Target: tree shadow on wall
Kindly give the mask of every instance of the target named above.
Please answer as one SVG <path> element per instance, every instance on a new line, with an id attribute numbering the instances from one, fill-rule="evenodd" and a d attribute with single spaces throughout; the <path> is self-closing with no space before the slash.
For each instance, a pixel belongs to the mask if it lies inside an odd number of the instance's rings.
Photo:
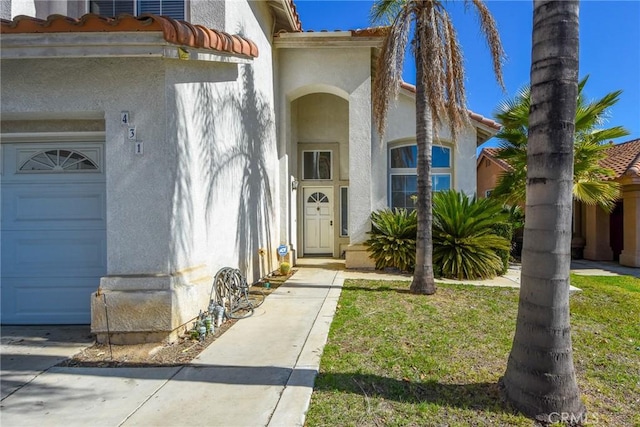
<path id="1" fill-rule="evenodd" d="M 274 118 L 270 105 L 262 94 L 256 90 L 252 65 L 244 65 L 241 69 L 241 85 L 236 92 L 226 94 L 214 104 L 209 91 L 199 94 L 198 99 L 208 99 L 210 105 L 204 105 L 206 111 L 209 111 L 207 129 L 213 138 L 202 139 L 204 154 L 204 180 L 206 187 L 207 222 L 211 224 L 213 211 L 210 207 L 217 203 L 225 213 L 233 214 L 226 198 L 227 192 L 237 192 L 238 205 L 236 209 L 237 222 L 236 245 L 238 260 L 238 268 L 245 274 L 252 272 L 255 279 L 261 274 L 261 261 L 259 253 L 260 248 L 271 248 L 271 222 L 274 218 L 272 187 L 270 172 L 275 174 L 276 168 L 269 169 L 269 158 L 274 157 L 275 143 L 273 139 Z M 216 128 L 224 132 L 221 127 L 230 127 L 233 144 L 218 144 Z M 265 254 L 267 265 L 271 265 L 272 254 L 267 250 Z M 224 215 L 218 208 L 215 215 Z"/>

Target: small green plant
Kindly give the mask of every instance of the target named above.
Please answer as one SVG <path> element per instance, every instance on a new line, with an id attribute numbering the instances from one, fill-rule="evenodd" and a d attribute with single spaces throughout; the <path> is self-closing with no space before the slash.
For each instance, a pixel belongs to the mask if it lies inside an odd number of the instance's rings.
<path id="1" fill-rule="evenodd" d="M 504 224 L 508 225 L 509 216 L 503 209 L 503 204 L 493 199 L 477 199 L 453 190 L 436 192 L 433 199 L 433 263 L 444 277 L 458 279 L 485 279 L 494 277 L 505 270 L 504 255 L 508 256 L 510 248 L 510 237 L 505 237 L 501 234 L 508 234 L 506 230 L 496 231 Z"/>
<path id="2" fill-rule="evenodd" d="M 370 233 L 371 237 L 365 243 L 371 256 L 375 261 L 377 270 L 389 267 L 394 267 L 404 271 L 413 271 L 415 261 L 417 222 L 417 216 L 415 211 L 408 212 L 404 209 L 385 209 L 371 213 L 372 229 Z"/>
<path id="3" fill-rule="evenodd" d="M 288 275 L 290 271 L 291 267 L 290 263 L 286 262 L 282 262 L 280 265 L 279 270 L 282 275 Z"/>

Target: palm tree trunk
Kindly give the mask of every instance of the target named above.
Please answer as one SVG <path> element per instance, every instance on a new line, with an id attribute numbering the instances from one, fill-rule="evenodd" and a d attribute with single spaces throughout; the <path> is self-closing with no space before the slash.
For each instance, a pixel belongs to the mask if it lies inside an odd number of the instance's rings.
<path id="1" fill-rule="evenodd" d="M 574 370 L 570 329 L 569 302 L 573 167 L 573 141 L 576 109 L 578 64 L 579 8 L 578 1 L 570 0 L 557 1 L 535 0 L 531 78 L 531 105 L 529 119 L 529 137 L 527 161 L 527 198 L 520 296 L 515 336 L 503 382 L 508 399 L 521 411 L 544 422 L 565 421 L 584 422 L 585 408 L 581 401 Z"/>
<path id="2" fill-rule="evenodd" d="M 416 70 L 416 125 L 417 159 L 417 232 L 415 269 L 410 289 L 411 293 L 432 295 L 436 292 L 432 259 L 433 248 L 432 243 L 432 198 L 431 165 L 433 138 L 433 123 L 431 114 L 429 110 L 425 89 L 423 62 L 419 47 L 423 32 L 419 30 L 416 33 L 416 42 L 419 46 L 415 48 Z"/>

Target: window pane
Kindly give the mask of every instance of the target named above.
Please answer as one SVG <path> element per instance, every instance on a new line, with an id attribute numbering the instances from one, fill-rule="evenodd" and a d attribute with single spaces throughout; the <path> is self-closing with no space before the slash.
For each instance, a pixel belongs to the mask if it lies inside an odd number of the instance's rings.
<path id="1" fill-rule="evenodd" d="M 405 146 L 391 149 L 391 168 L 417 168 L 417 148 L 416 144 L 411 146 Z M 446 147 L 434 146 L 432 148 L 432 167 L 445 168 L 449 168 L 451 163 L 450 158 L 450 149 Z"/>
<path id="2" fill-rule="evenodd" d="M 175 19 L 184 20 L 184 0 L 138 0 L 138 14 L 149 13 L 168 16 Z"/>
<path id="3" fill-rule="evenodd" d="M 161 4 L 162 8 L 161 11 L 162 15 L 166 15 L 171 17 L 175 19 L 184 20 L 185 18 L 184 14 L 185 10 L 184 0 L 163 0 Z"/>
<path id="4" fill-rule="evenodd" d="M 161 14 L 160 0 L 138 0 L 138 14 L 140 15 L 144 13 Z"/>
<path id="5" fill-rule="evenodd" d="M 343 187 L 340 189 L 341 193 L 341 226 L 340 231 L 341 229 L 340 236 L 348 236 L 348 188 Z"/>
<path id="6" fill-rule="evenodd" d="M 391 198 L 391 208 L 404 208 L 410 210 L 415 209 L 415 203 L 414 198 L 416 194 L 415 189 L 417 185 L 417 177 L 413 175 L 391 175 L 391 182 L 392 189 Z"/>
<path id="7" fill-rule="evenodd" d="M 89 5 L 89 12 L 109 17 L 114 17 L 123 13 L 130 14 L 134 14 L 134 4 L 133 0 L 90 0 Z"/>
<path id="8" fill-rule="evenodd" d="M 433 146 L 432 149 L 432 167 L 437 168 L 450 168 L 450 149 L 445 147 Z"/>
<path id="9" fill-rule="evenodd" d="M 391 168 L 417 168 L 417 148 L 416 144 L 411 146 L 407 146 L 395 148 L 391 149 Z"/>
<path id="10" fill-rule="evenodd" d="M 409 175 L 405 176 L 405 191 L 413 193 L 417 193 L 417 175 Z"/>
<path id="11" fill-rule="evenodd" d="M 303 157 L 303 179 L 308 180 L 327 180 L 331 179 L 331 152 L 322 152 L 316 151 L 314 152 L 304 152 Z"/>
<path id="12" fill-rule="evenodd" d="M 405 176 L 403 175 L 393 175 L 391 181 L 392 192 L 393 191 L 404 191 L 405 185 Z"/>
<path id="13" fill-rule="evenodd" d="M 433 191 L 438 191 L 449 190 L 451 187 L 451 176 L 448 174 L 432 174 L 432 181 Z"/>
<path id="14" fill-rule="evenodd" d="M 392 195 L 392 200 L 391 207 L 394 208 L 404 208 L 405 206 L 405 194 L 402 192 L 393 192 Z"/>

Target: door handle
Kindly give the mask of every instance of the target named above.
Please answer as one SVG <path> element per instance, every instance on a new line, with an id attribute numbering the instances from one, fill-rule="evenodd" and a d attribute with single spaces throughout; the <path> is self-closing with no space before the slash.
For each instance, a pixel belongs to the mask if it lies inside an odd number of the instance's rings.
<path id="1" fill-rule="evenodd" d="M 330 226 L 333 226 L 333 222 L 332 219 L 330 222 Z"/>

